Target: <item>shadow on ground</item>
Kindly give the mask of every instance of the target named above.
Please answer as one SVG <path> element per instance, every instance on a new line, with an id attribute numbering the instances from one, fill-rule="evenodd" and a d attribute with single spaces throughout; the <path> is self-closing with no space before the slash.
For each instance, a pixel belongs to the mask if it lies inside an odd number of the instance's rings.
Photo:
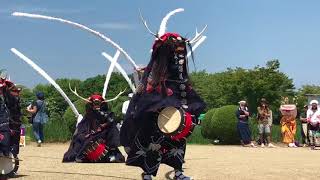
<path id="1" fill-rule="evenodd" d="M 101 175 L 99 174 L 93 174 L 77 173 L 67 172 L 51 171 L 28 171 L 30 172 L 37 173 L 41 173 L 56 174 L 74 175 L 92 176 L 101 177 L 112 178 L 121 179 L 134 180 L 136 180 L 132 178 L 128 178 L 117 176 Z"/>

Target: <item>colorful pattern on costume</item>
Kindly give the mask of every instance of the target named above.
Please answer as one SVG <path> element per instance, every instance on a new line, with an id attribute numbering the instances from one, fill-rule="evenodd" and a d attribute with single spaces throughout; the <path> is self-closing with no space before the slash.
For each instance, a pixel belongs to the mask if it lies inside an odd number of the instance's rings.
<path id="1" fill-rule="evenodd" d="M 17 87 L 14 83 L 6 79 L 1 78 L 0 81 L 0 151 L 1 155 L 7 156 L 11 153 L 14 158 L 18 157 L 19 152 L 20 132 L 21 122 L 21 118 L 20 93 L 21 89 Z M 12 171 L 7 174 L 12 177 L 18 170 L 19 166 L 19 160 L 17 159 L 15 161 L 14 167 Z"/>
<path id="2" fill-rule="evenodd" d="M 295 139 L 296 129 L 297 128 L 295 119 L 297 114 L 297 110 L 295 105 L 287 104 L 283 104 L 285 105 L 281 105 L 280 110 L 282 114 L 282 117 L 280 121 L 281 125 L 281 131 L 283 139 L 283 142 L 288 144 L 293 143 L 294 143 Z"/>
<path id="3" fill-rule="evenodd" d="M 166 33 L 157 40 L 154 44 L 151 60 L 147 67 L 144 69 L 144 73 L 140 87 L 130 102 L 124 123 L 121 129 L 120 137 L 122 145 L 129 149 L 126 164 L 132 166 L 137 166 L 142 168 L 145 173 L 155 176 L 161 163 L 164 163 L 178 170 L 182 171 L 182 167 L 184 160 L 186 145 L 186 139 L 175 140 L 163 134 L 159 129 L 157 125 L 157 121 L 158 113 L 164 108 L 169 107 L 182 108 L 194 117 L 198 117 L 205 108 L 205 104 L 192 88 L 188 77 L 187 60 L 187 51 L 186 40 L 177 33 Z M 197 125 L 197 118 L 193 118 L 193 123 Z"/>

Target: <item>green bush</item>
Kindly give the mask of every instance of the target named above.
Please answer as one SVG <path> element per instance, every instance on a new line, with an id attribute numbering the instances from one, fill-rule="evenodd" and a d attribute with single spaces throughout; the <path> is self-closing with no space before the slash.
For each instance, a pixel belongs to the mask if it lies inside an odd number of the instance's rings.
<path id="1" fill-rule="evenodd" d="M 63 116 L 63 119 L 66 124 L 64 124 L 68 127 L 68 131 L 71 133 L 73 133 L 75 131 L 75 127 L 76 125 L 77 119 L 72 111 L 70 107 L 68 107 Z M 82 100 L 80 99 L 75 102 L 74 103 L 76 107 L 80 114 L 84 115 L 85 111 L 85 102 Z"/>
<path id="2" fill-rule="evenodd" d="M 202 127 L 200 126 L 196 126 L 191 136 L 189 138 L 188 136 L 188 141 L 186 141 L 190 144 L 211 144 L 211 140 L 207 139 L 202 136 L 201 131 Z"/>
<path id="3" fill-rule="evenodd" d="M 206 113 L 204 118 L 202 122 L 201 123 L 202 128 L 201 129 L 201 133 L 203 137 L 208 138 L 209 138 L 213 136 L 212 132 L 212 128 L 210 127 L 213 127 L 212 120 L 213 114 L 215 113 L 216 109 L 217 108 L 209 110 L 207 113 Z"/>
<path id="4" fill-rule="evenodd" d="M 229 106 L 224 106 L 220 108 L 216 109 L 212 111 L 210 110 L 203 123 L 203 133 L 202 133 L 205 137 L 209 139 L 214 140 L 218 139 L 222 144 L 237 144 L 239 143 L 239 139 L 237 129 L 236 130 L 237 119 L 235 115 L 235 112 L 237 108 L 237 106 L 233 105 L 227 105 Z"/>

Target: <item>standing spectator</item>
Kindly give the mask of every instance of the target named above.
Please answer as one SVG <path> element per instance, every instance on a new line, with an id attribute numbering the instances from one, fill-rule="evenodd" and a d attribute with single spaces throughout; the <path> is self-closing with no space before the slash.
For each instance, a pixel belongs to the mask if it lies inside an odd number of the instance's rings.
<path id="1" fill-rule="evenodd" d="M 256 147 L 251 141 L 251 133 L 248 122 L 250 113 L 246 104 L 246 101 L 240 101 L 239 103 L 239 107 L 236 112 L 237 120 L 238 118 L 237 129 L 241 140 L 241 144 L 246 147 Z"/>
<path id="2" fill-rule="evenodd" d="M 32 113 L 33 117 L 32 125 L 33 129 L 33 132 L 36 139 L 39 147 L 42 145 L 40 144 L 44 142 L 44 131 L 43 133 L 44 124 L 47 122 L 48 118 L 47 114 L 46 113 L 46 105 L 44 99 L 45 99 L 44 94 L 43 92 L 39 92 L 37 93 L 36 94 L 37 100 L 32 103 L 31 107 L 27 108 L 27 111 L 31 113 Z"/>
<path id="3" fill-rule="evenodd" d="M 269 109 L 268 104 L 265 98 L 262 98 L 260 102 L 260 106 L 257 108 L 258 114 L 258 127 L 261 145 L 261 147 L 265 147 L 265 142 L 268 146 L 269 147 L 275 147 L 271 142 L 271 135 L 272 117 L 272 111 Z"/>
<path id="4" fill-rule="evenodd" d="M 307 118 L 308 105 L 304 105 L 304 107 L 303 112 L 300 113 L 301 129 L 301 134 L 303 146 L 310 145 L 309 134 L 308 130 L 309 131 L 308 127 Z"/>
<path id="5" fill-rule="evenodd" d="M 317 100 L 313 100 L 310 102 L 311 106 L 311 110 L 310 108 L 307 112 L 307 120 L 308 124 L 309 132 L 310 143 L 311 149 L 315 149 L 315 148 L 317 141 L 317 133 L 319 133 L 320 131 L 320 111 L 318 110 L 318 106 L 319 102 Z"/>

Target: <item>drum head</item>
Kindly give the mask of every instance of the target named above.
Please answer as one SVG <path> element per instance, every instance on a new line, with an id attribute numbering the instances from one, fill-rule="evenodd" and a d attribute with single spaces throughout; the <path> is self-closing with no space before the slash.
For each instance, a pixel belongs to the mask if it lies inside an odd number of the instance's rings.
<path id="1" fill-rule="evenodd" d="M 15 159 L 13 155 L 13 154 L 10 153 L 9 157 L 5 157 L 1 156 L 0 159 L 0 174 L 4 175 L 8 174 L 14 170 L 15 164 Z"/>
<path id="2" fill-rule="evenodd" d="M 160 130 L 161 131 L 166 134 L 169 134 L 175 132 L 180 127 L 182 119 L 182 115 L 180 111 L 177 109 L 173 107 L 167 107 L 160 112 L 158 118 L 158 126 Z"/>

